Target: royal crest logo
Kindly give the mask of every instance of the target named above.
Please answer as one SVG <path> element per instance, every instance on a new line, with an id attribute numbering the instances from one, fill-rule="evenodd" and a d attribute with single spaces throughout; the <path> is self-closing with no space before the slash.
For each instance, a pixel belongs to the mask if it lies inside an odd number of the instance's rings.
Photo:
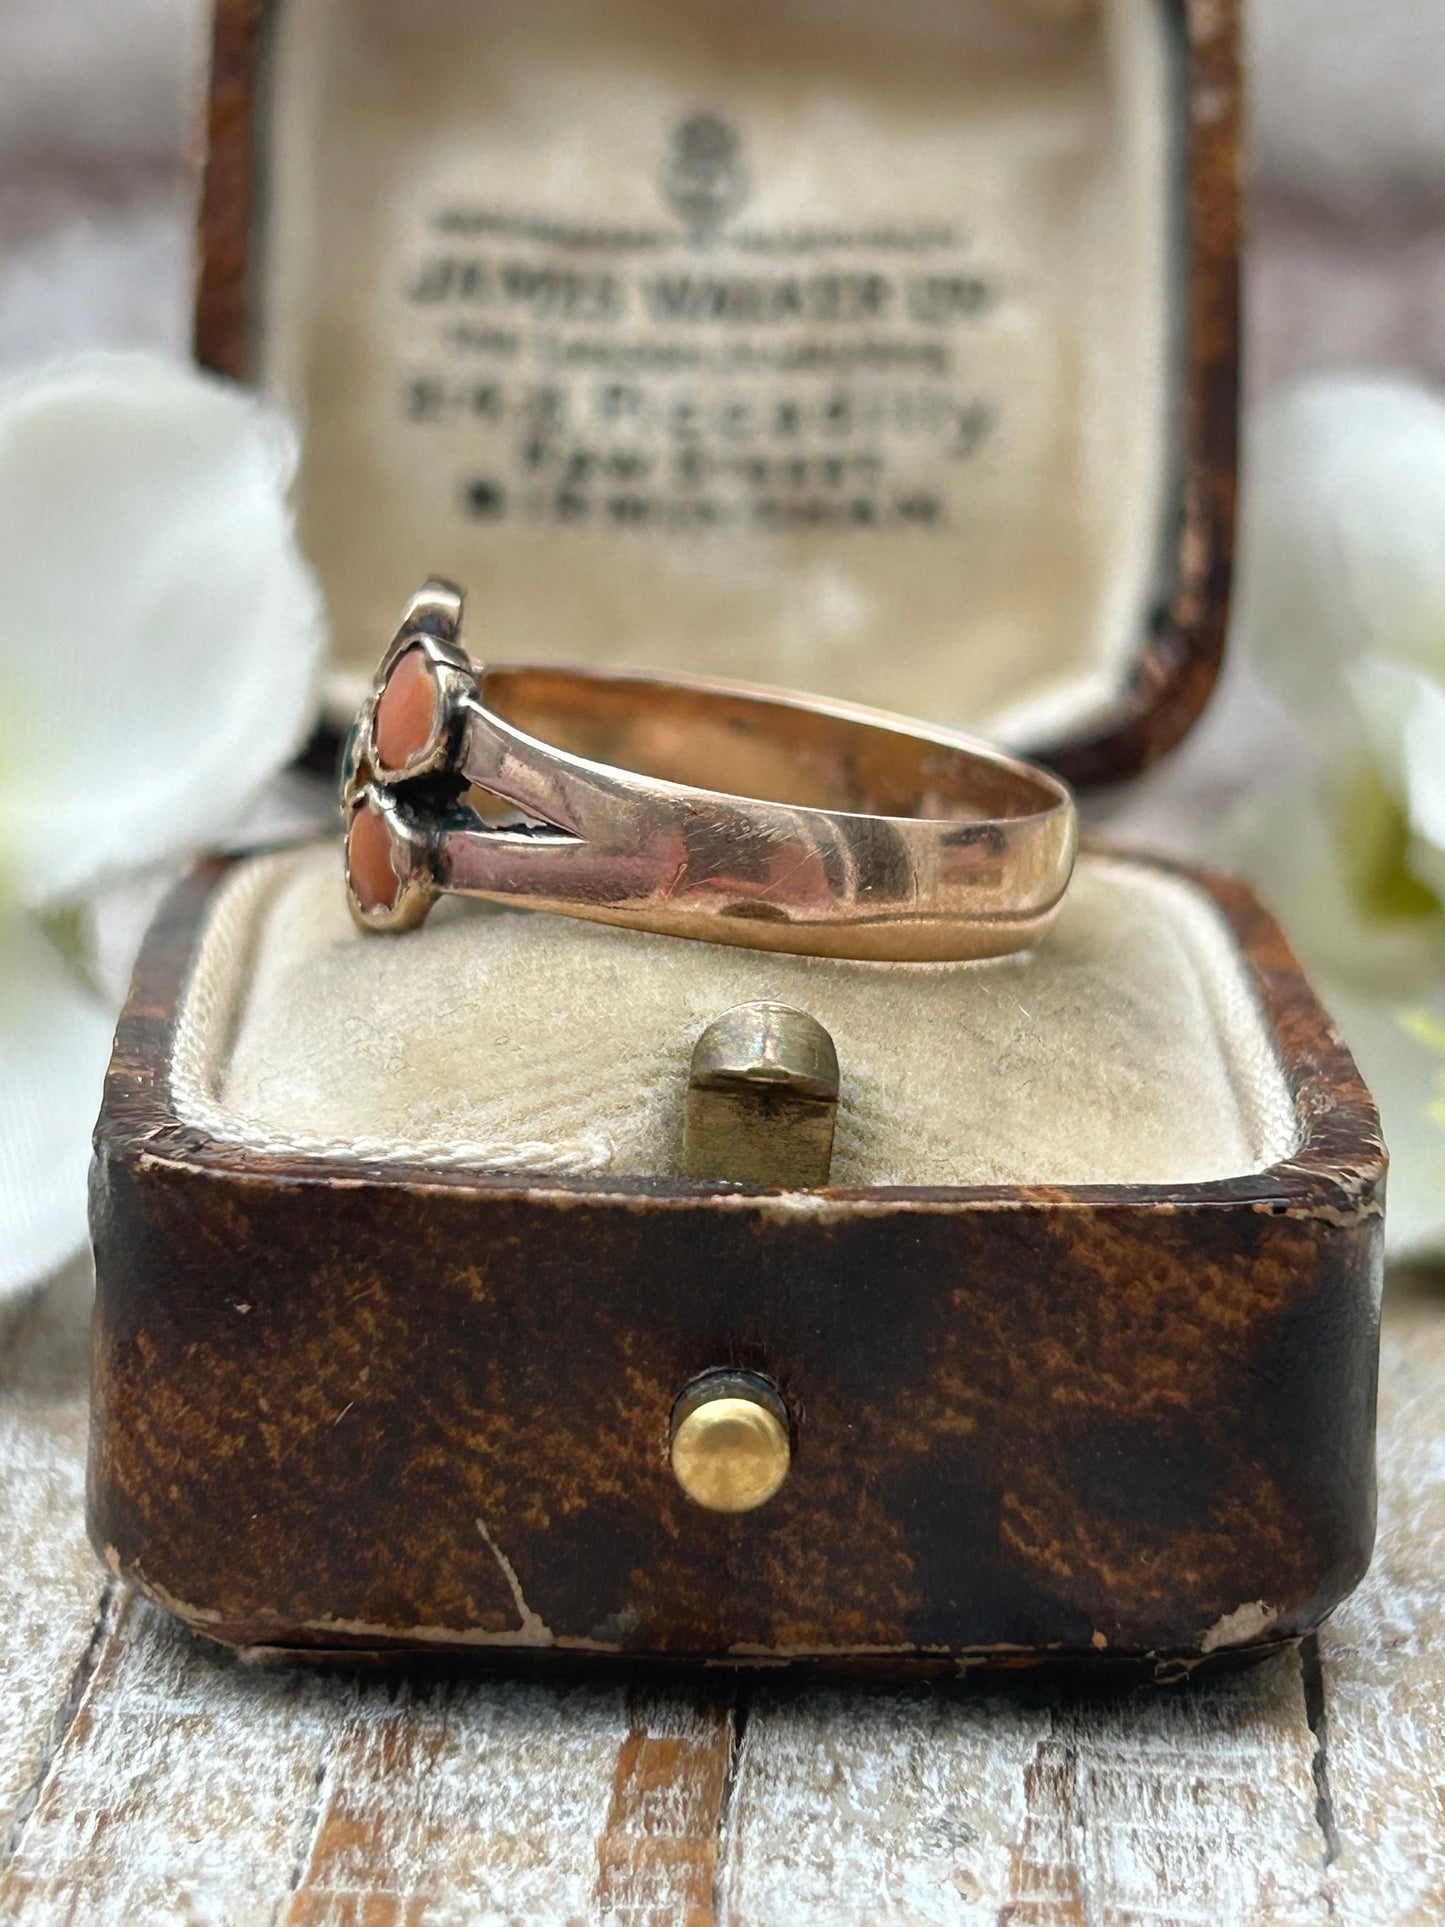
<path id="1" fill-rule="evenodd" d="M 714 113 L 700 112 L 687 116 L 675 128 L 661 174 L 662 195 L 694 239 L 706 239 L 743 204 L 751 187 L 738 135 L 734 128 Z"/>

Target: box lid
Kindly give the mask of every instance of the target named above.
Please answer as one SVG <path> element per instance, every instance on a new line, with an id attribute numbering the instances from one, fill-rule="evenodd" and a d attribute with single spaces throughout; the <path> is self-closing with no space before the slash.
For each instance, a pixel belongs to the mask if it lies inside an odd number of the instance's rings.
<path id="1" fill-rule="evenodd" d="M 839 693 L 992 732 L 1088 784 L 1137 771 L 1178 740 L 1206 702 L 1223 646 L 1234 488 L 1237 360 L 1237 23 L 1233 0 L 780 0 L 491 0 L 220 0 L 216 21 L 196 337 L 202 363 L 281 393 L 303 422 L 300 529 L 327 589 L 336 630 L 338 714 L 370 670 L 411 587 L 436 571 L 469 585 L 473 654 L 699 669 Z"/>

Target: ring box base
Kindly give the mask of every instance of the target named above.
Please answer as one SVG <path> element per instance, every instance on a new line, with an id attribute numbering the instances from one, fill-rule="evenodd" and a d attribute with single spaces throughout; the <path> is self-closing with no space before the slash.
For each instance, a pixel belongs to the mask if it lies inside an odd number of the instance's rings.
<path id="1" fill-rule="evenodd" d="M 238 1058 L 276 1015 L 275 933 L 240 920 L 240 1012 L 216 992 L 206 959 L 248 869 L 205 868 L 179 889 L 151 932 L 122 1024 L 97 1138 L 93 1204 L 99 1279 L 89 1528 L 108 1564 L 211 1638 L 268 1649 L 627 1655 L 847 1671 L 1132 1658 L 1167 1674 L 1295 1637 L 1317 1624 L 1365 1569 L 1373 1530 L 1374 1365 L 1380 1273 L 1382 1157 L 1370 1100 L 1277 931 L 1241 886 L 1175 874 L 1135 859 L 1086 857 L 1081 905 L 1100 862 L 1160 897 L 1162 918 L 1204 918 L 1219 942 L 1213 972 L 1251 999 L 1289 1126 L 1268 1167 L 1190 1182 L 866 1184 L 774 1194 L 625 1173 L 517 1175 L 323 1145 L 259 1148 L 225 1118 Z M 782 1389 L 798 1428 L 794 1465 L 778 1496 L 753 1515 L 714 1516 L 684 1499 L 666 1464 L 667 1415 L 679 1389 L 713 1366 L 762 1372 Z M 197 1028 L 214 1044 L 209 1129 L 192 1086 Z M 600 941 L 667 943 L 706 964 L 708 949 L 606 931 Z M 1042 973 L 1036 1025 L 1061 1023 Z M 1114 1051 L 1092 1073 L 1106 1106 Z M 676 1099 L 682 1108 L 687 1060 L 679 1038 Z M 356 935 L 363 963 L 389 946 Z"/>

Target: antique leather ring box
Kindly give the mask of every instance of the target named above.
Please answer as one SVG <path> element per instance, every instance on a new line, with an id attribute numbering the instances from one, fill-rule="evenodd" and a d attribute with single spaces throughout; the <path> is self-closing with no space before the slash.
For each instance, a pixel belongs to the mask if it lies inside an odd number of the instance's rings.
<path id="1" fill-rule="evenodd" d="M 1058 925 L 1029 953 L 984 963 L 902 965 L 777 956 L 452 901 L 407 936 L 362 937 L 347 918 L 338 840 L 201 867 L 169 900 L 148 938 L 122 1024 L 95 1145 L 96 1322 L 89 1528 L 108 1564 L 204 1634 L 250 1648 L 652 1656 L 849 1670 L 1125 1658 L 1167 1675 L 1300 1636 L 1349 1591 L 1369 1559 L 1383 1160 L 1371 1101 L 1278 931 L 1242 887 L 1122 853 L 1086 852 Z M 739 9 L 725 0 L 222 0 L 216 28 L 198 325 L 201 360 L 287 397 L 305 428 L 300 524 L 333 606 L 337 714 L 356 698 L 413 587 L 434 571 L 468 585 L 474 654 L 714 672 L 844 695 L 970 727 L 1042 755 L 1086 791 L 1137 775 L 1190 728 L 1215 678 L 1225 618 L 1235 472 L 1237 26 L 1229 0 L 835 0 Z M 802 1011 L 812 1063 L 783 1097 L 748 1086 L 748 1038 L 712 1028 L 739 1005 Z M 823 1105 L 827 1128 L 778 1134 L 777 1102 Z"/>

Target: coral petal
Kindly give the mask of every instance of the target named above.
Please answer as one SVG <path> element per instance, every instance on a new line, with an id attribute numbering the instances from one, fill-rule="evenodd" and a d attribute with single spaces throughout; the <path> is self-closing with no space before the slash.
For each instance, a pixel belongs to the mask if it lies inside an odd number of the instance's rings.
<path id="1" fill-rule="evenodd" d="M 422 648 L 414 648 L 402 655 L 394 665 L 376 706 L 375 741 L 379 763 L 388 771 L 399 772 L 429 744 L 436 725 L 437 683 Z"/>
<path id="2" fill-rule="evenodd" d="M 389 907 L 396 901 L 399 883 L 392 861 L 390 836 L 385 822 L 379 813 L 370 807 L 363 807 L 354 817 L 347 835 L 347 854 L 349 877 L 359 905 L 366 911 Z"/>

